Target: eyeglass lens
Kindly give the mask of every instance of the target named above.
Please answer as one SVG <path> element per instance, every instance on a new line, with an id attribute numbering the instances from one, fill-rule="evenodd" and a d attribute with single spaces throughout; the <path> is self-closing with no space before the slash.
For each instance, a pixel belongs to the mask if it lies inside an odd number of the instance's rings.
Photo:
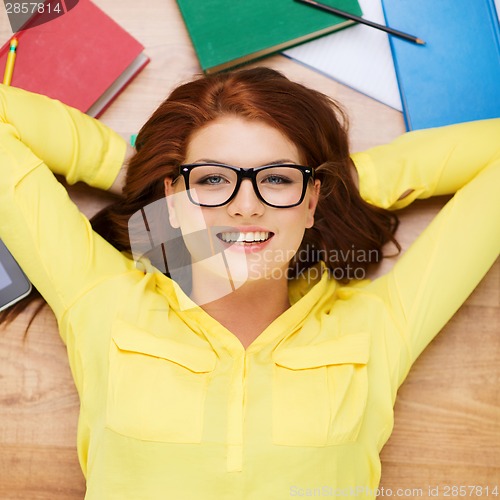
<path id="1" fill-rule="evenodd" d="M 280 165 L 261 169 L 257 171 L 256 182 L 259 193 L 267 203 L 277 206 L 286 206 L 298 203 L 302 195 L 304 182 L 303 174 L 299 169 Z M 201 205 L 217 205 L 224 204 L 232 195 L 236 188 L 238 175 L 235 170 L 223 166 L 209 165 L 204 165 L 193 168 L 190 173 L 189 182 L 190 189 L 194 189 L 196 198 Z"/>

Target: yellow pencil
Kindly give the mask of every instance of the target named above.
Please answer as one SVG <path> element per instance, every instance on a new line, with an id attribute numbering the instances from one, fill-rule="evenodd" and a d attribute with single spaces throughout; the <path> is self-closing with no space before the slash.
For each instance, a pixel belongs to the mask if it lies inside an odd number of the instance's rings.
<path id="1" fill-rule="evenodd" d="M 18 44 L 18 40 L 15 37 L 11 39 L 9 52 L 8 53 L 6 64 L 4 75 L 3 84 L 10 85 L 12 80 L 13 73 L 16 56 L 16 52 Z"/>

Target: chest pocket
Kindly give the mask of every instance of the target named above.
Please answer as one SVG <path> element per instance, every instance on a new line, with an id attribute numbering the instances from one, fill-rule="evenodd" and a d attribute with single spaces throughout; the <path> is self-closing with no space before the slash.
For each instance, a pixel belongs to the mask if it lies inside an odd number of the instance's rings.
<path id="1" fill-rule="evenodd" d="M 138 439 L 151 441 L 179 443 L 199 443 L 202 437 L 204 414 L 204 406 L 209 379 L 216 365 L 216 354 L 209 349 L 181 344 L 169 339 L 155 337 L 150 334 L 122 321 L 118 321 L 114 327 L 113 338 L 110 348 L 110 367 L 107 408 L 107 426 L 118 433 Z"/>
<path id="2" fill-rule="evenodd" d="M 315 345 L 286 348 L 274 352 L 273 395 L 273 442 L 278 445 L 299 446 L 326 446 L 356 441 L 366 408 L 368 387 L 367 372 L 367 364 L 369 356 L 369 334 L 357 333 Z"/>

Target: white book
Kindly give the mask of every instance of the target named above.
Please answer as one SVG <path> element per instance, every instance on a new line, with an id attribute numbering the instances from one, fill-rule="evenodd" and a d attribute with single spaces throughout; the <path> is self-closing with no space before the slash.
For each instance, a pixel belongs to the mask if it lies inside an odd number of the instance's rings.
<path id="1" fill-rule="evenodd" d="M 387 34 L 380 30 L 364 25 L 357 25 L 286 50 L 283 54 L 328 76 L 337 81 L 396 109 L 402 112 L 402 107 L 392 55 Z M 376 23 L 385 25 L 385 21 L 382 7 L 381 0 L 359 0 L 363 13 L 363 17 Z M 411 35 L 418 36 L 418 32 Z"/>

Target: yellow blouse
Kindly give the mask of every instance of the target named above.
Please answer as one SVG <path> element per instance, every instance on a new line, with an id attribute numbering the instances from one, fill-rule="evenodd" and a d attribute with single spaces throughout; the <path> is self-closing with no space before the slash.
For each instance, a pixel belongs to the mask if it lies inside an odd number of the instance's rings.
<path id="1" fill-rule="evenodd" d="M 317 266 L 318 278 L 312 285 L 302 278 L 290 283 L 291 307 L 276 320 L 245 350 L 237 338 L 200 308 L 192 305 L 172 280 L 151 268 L 143 270 L 96 234 L 52 173 L 63 174 L 70 183 L 80 180 L 105 190 L 113 183 L 125 154 L 125 142 L 102 124 L 53 100 L 0 85 L 0 236 L 55 312 L 81 402 L 78 436 L 79 459 L 87 481 L 87 500 L 155 499 L 276 500 L 299 496 L 354 496 L 361 499 L 374 499 L 380 476 L 379 452 L 391 433 L 396 392 L 416 358 L 471 293 L 500 252 L 500 118 L 405 134 L 391 144 L 353 155 L 364 199 L 380 207 L 401 208 L 417 198 L 457 193 L 388 274 L 378 279 L 340 286 Z M 411 195 L 397 201 L 410 188 Z"/>

